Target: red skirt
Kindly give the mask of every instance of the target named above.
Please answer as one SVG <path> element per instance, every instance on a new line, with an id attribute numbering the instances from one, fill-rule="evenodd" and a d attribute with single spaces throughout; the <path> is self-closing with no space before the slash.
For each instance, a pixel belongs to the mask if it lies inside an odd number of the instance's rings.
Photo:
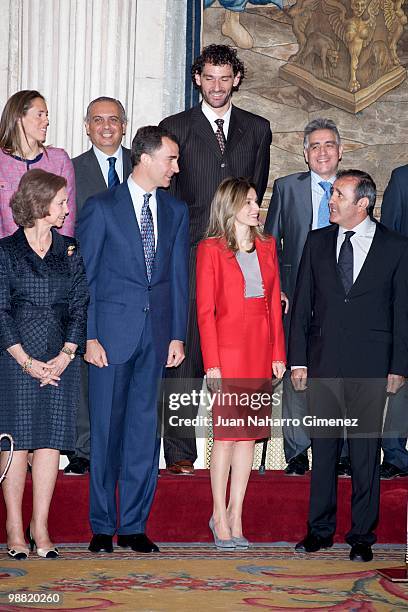
<path id="1" fill-rule="evenodd" d="M 253 440 L 265 438 L 270 436 L 271 427 L 266 420 L 271 417 L 272 395 L 272 346 L 269 341 L 268 315 L 264 298 L 245 298 L 244 324 L 242 328 L 236 330 L 236 337 L 234 341 L 234 346 L 219 346 L 220 365 L 222 376 L 222 387 L 213 406 L 213 431 L 214 439 L 223 440 Z"/>

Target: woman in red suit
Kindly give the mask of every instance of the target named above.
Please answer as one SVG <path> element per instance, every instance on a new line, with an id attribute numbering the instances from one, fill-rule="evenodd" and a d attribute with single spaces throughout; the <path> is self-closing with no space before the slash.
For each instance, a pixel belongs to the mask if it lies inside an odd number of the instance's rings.
<path id="1" fill-rule="evenodd" d="M 280 287 L 276 245 L 273 238 L 264 236 L 259 227 L 259 208 L 254 184 L 243 178 L 228 178 L 221 183 L 211 204 L 210 221 L 206 239 L 199 244 L 197 254 L 197 312 L 202 351 L 208 386 L 214 390 L 220 388 L 219 380 L 224 382 L 220 389 L 225 391 L 225 379 L 229 390 L 234 386 L 252 386 L 247 379 L 257 379 L 252 389 L 269 386 L 273 374 L 281 379 L 285 370 L 285 344 L 281 313 Z M 231 408 L 226 409 L 219 403 L 213 407 L 214 442 L 210 468 L 213 502 L 213 514 L 210 525 L 217 548 L 247 548 L 249 543 L 242 533 L 242 506 L 249 476 L 252 468 L 255 439 L 265 437 L 264 432 L 232 427 L 225 422 L 218 426 L 221 417 L 226 414 L 231 415 Z M 230 470 L 231 475 L 229 504 L 226 508 L 226 489 Z M 242 417 L 242 410 L 236 406 L 237 413 Z M 255 413 L 246 407 L 246 413 Z"/>

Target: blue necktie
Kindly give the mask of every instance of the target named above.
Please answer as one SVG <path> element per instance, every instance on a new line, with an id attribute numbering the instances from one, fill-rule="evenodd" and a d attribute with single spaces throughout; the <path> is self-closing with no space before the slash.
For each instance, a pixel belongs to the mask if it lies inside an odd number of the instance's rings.
<path id="1" fill-rule="evenodd" d="M 317 227 L 320 228 L 328 226 L 330 224 L 329 219 L 330 214 L 329 207 L 329 202 L 331 194 L 332 184 L 326 181 L 322 181 L 318 184 L 323 188 L 324 192 L 319 205 L 318 214 Z"/>
<path id="2" fill-rule="evenodd" d="M 144 200 L 141 213 L 141 219 L 140 223 L 141 227 L 141 234 L 146 266 L 147 276 L 150 283 L 155 253 L 155 242 L 153 218 L 151 210 L 149 206 L 149 200 L 152 194 L 146 192 L 143 196 Z"/>
<path id="3" fill-rule="evenodd" d="M 352 244 L 350 240 L 355 233 L 354 231 L 345 231 L 345 237 L 340 249 L 338 259 L 338 269 L 346 294 L 348 294 L 353 284 L 353 265 L 354 261 L 353 252 L 353 248 Z"/>
<path id="4" fill-rule="evenodd" d="M 108 177 L 108 188 L 116 187 L 116 186 L 120 184 L 120 181 L 116 170 L 115 167 L 116 158 L 114 157 L 109 157 L 108 160 L 109 164 Z"/>

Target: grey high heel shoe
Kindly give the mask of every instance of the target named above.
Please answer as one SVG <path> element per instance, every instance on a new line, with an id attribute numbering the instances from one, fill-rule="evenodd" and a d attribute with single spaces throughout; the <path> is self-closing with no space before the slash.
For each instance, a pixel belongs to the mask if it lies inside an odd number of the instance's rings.
<path id="1" fill-rule="evenodd" d="M 209 527 L 213 535 L 215 545 L 217 549 L 224 550 L 231 550 L 235 549 L 235 545 L 232 539 L 224 540 L 217 537 L 215 530 L 214 519 L 215 518 L 211 517 L 209 523 Z"/>
<path id="2" fill-rule="evenodd" d="M 249 548 L 250 544 L 250 543 L 246 538 L 242 536 L 240 537 L 236 537 L 232 536 L 232 540 L 236 548 L 245 549 Z"/>

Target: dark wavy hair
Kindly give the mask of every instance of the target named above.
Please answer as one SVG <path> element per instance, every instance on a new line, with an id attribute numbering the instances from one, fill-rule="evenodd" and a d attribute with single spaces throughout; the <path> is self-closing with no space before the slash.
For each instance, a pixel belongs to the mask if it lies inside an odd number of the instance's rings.
<path id="1" fill-rule="evenodd" d="M 231 65 L 233 71 L 234 77 L 240 72 L 240 83 L 232 90 L 237 91 L 241 83 L 245 77 L 245 68 L 243 62 L 238 58 L 236 49 L 228 45 L 223 45 L 211 44 L 203 49 L 201 54 L 195 59 L 191 69 L 191 75 L 194 86 L 199 89 L 199 87 L 196 83 L 195 76 L 197 74 L 201 75 L 205 64 L 207 63 L 216 66 Z"/>
<path id="2" fill-rule="evenodd" d="M 35 220 L 48 216 L 50 204 L 58 192 L 67 185 L 66 179 L 62 176 L 47 172 L 41 169 L 33 169 L 25 173 L 20 180 L 18 188 L 11 198 L 10 205 L 15 223 L 20 226 L 25 227 L 33 227 L 35 224 Z"/>

